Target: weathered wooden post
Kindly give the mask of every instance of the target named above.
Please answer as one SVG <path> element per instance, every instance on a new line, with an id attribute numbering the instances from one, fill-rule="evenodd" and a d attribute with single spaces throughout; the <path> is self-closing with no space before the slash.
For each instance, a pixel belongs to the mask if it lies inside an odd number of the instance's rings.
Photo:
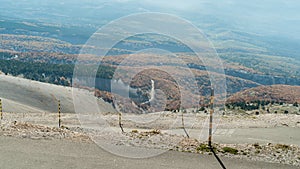
<path id="1" fill-rule="evenodd" d="M 61 104 L 59 99 L 58 101 L 58 126 L 60 129 L 61 125 Z"/>
<path id="2" fill-rule="evenodd" d="M 210 104 L 210 114 L 209 129 L 209 133 L 208 144 L 210 149 L 214 155 L 215 157 L 216 158 L 223 169 L 226 169 L 225 165 L 223 163 L 220 158 L 219 158 L 214 150 L 214 148 L 212 146 L 212 135 L 213 125 L 213 121 L 214 105 L 214 90 L 212 87 L 211 91 Z"/>
<path id="3" fill-rule="evenodd" d="M 184 111 L 182 111 L 182 126 L 185 133 L 188 139 L 189 138 L 191 137 L 189 135 L 185 128 L 184 121 Z"/>
<path id="4" fill-rule="evenodd" d="M 2 104 L 2 100 L 0 98 L 0 115 L 1 121 L 3 119 L 3 115 Z"/>
<path id="5" fill-rule="evenodd" d="M 122 121 L 122 113 L 119 113 L 119 125 L 121 129 L 121 130 L 123 134 L 124 132 Z"/>
<path id="6" fill-rule="evenodd" d="M 209 134 L 208 143 L 210 147 L 211 145 L 212 137 L 213 119 L 214 107 L 213 109 L 214 103 L 214 89 L 211 89 L 210 105 L 210 114 L 209 129 Z"/>

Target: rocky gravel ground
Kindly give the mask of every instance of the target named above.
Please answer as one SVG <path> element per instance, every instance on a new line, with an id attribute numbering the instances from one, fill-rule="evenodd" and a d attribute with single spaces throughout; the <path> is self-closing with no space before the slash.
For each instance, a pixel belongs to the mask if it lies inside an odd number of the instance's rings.
<path id="1" fill-rule="evenodd" d="M 68 129 L 64 127 L 60 128 L 56 127 L 51 127 L 26 123 L 20 123 L 15 121 L 10 124 L 2 125 L 0 131 L 0 135 L 5 136 L 17 137 L 22 138 L 27 138 L 39 140 L 40 139 L 66 139 L 75 141 L 88 142 L 92 142 L 87 134 L 74 131 Z"/>
<path id="2" fill-rule="evenodd" d="M 108 125 L 114 129 L 106 130 L 90 128 L 80 124 L 75 114 L 62 114 L 62 122 L 63 126 L 60 128 L 57 127 L 57 114 L 28 114 L 8 113 L 4 114 L 4 118 L 1 123 L 0 135 L 5 136 L 34 139 L 34 140 L 45 139 L 65 139 L 80 142 L 87 142 L 91 143 L 98 140 L 105 141 L 113 145 L 121 145 L 157 149 L 206 154 L 212 154 L 209 149 L 206 142 L 201 142 L 196 139 L 188 138 L 184 135 L 167 133 L 166 130 L 171 124 L 173 129 L 182 128 L 181 118 L 182 117 L 170 112 L 160 114 L 144 115 L 146 119 L 156 119 L 155 123 L 151 123 L 144 125 L 134 123 L 133 119 L 136 119 L 133 114 L 124 115 L 122 123 L 126 132 L 122 133 L 118 125 L 118 114 L 108 113 L 96 115 L 105 119 Z M 241 143 L 237 144 L 212 144 L 218 155 L 222 157 L 228 157 L 267 162 L 287 164 L 300 167 L 300 149 L 299 145 L 291 145 L 272 143 L 263 144 L 254 142 L 245 144 Z M 288 115 L 282 114 L 262 114 L 260 115 L 224 115 L 219 117 L 219 127 L 224 129 L 229 128 L 270 128 L 278 126 L 282 126 L 296 128 L 300 128 L 300 116 L 293 114 Z M 185 127 L 191 129 L 200 129 L 207 118 L 206 114 L 197 114 L 189 113 L 184 115 L 185 123 Z"/>
<path id="3" fill-rule="evenodd" d="M 93 129 L 89 129 L 78 127 L 64 127 L 59 128 L 55 127 L 50 127 L 42 125 L 32 124 L 27 122 L 7 121 L 4 124 L 2 120 L 0 135 L 13 137 L 35 139 L 35 140 L 44 139 L 65 139 L 80 142 L 88 142 L 92 143 L 92 140 L 98 139 L 102 139 L 102 141 L 106 141 L 114 145 L 122 145 L 149 148 L 178 151 L 194 153 L 208 154 L 212 155 L 206 142 L 200 142 L 195 139 L 188 138 L 182 135 L 168 134 L 156 129 L 150 130 L 131 130 L 127 129 L 127 132 L 123 133 L 120 131 L 110 130 L 101 131 Z M 272 143 L 264 144 L 252 143 L 254 144 L 213 144 L 214 149 L 220 157 L 228 157 L 267 162 L 287 164 L 300 167 L 300 147 L 296 145 L 289 145 Z"/>

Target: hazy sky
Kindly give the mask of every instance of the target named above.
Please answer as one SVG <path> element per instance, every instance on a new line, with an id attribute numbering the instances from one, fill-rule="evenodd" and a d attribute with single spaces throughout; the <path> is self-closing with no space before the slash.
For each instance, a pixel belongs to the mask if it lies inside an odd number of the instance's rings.
<path id="1" fill-rule="evenodd" d="M 300 1 L 296 0 L 253 0 L 249 1 L 237 0 L 174 0 L 144 0 L 140 1 L 132 0 L 116 0 L 117 2 L 126 4 L 136 2 L 140 4 L 145 8 L 155 9 L 161 12 L 168 12 L 176 14 L 181 14 L 200 15 L 202 14 L 214 16 L 219 19 L 224 20 L 233 24 L 238 28 L 255 31 L 257 33 L 282 34 L 285 36 L 290 36 L 296 38 L 300 38 Z"/>
<path id="2" fill-rule="evenodd" d="M 26 17 L 30 18 L 42 16 L 39 13 L 33 14 L 39 7 L 39 5 L 44 7 L 51 6 L 47 9 L 50 16 L 57 7 L 55 4 L 60 4 L 61 9 L 54 11 L 59 12 L 61 16 L 67 16 L 66 19 L 74 18 L 75 20 L 81 16 L 82 18 L 89 17 L 93 18 L 94 15 L 93 10 L 100 15 L 107 18 L 102 19 L 109 21 L 128 14 L 133 13 L 150 11 L 151 12 L 163 12 L 178 15 L 192 21 L 199 16 L 209 16 L 230 25 L 234 29 L 242 30 L 249 32 L 260 34 L 267 34 L 300 39 L 300 0 L 253 0 L 249 1 L 241 0 L 83 0 L 21 0 L 17 1 L 5 0 L 0 0 L 0 15 L 6 12 L 4 11 L 14 7 L 15 7 L 14 12 L 19 9 L 18 14 L 7 13 L 7 16 L 15 15 L 19 17 Z M 80 7 L 85 8 L 88 6 L 90 10 L 87 13 L 86 9 L 81 14 Z"/>

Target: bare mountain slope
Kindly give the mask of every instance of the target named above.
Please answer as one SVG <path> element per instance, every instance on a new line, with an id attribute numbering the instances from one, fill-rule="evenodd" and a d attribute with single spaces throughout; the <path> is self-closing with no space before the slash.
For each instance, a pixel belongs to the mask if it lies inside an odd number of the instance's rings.
<path id="1" fill-rule="evenodd" d="M 3 111 L 8 112 L 20 112 L 24 113 L 29 112 L 57 112 L 58 98 L 61 102 L 61 109 L 63 113 L 75 113 L 73 102 L 72 90 L 76 90 L 76 97 L 82 97 L 84 101 L 88 103 L 92 103 L 96 99 L 93 95 L 94 93 L 83 90 L 67 87 L 33 81 L 21 78 L 3 75 L 0 75 L 0 98 L 2 99 L 3 107 Z M 115 112 L 111 105 L 101 100 L 97 99 L 98 105 L 102 111 Z M 98 107 L 89 106 L 85 106 L 86 112 L 96 112 Z"/>

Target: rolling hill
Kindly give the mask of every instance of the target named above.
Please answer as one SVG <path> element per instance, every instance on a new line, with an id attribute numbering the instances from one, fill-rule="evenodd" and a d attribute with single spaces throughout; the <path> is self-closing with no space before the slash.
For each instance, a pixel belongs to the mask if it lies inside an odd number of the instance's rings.
<path id="1" fill-rule="evenodd" d="M 259 100 L 272 101 L 274 101 L 280 103 L 280 102 L 293 104 L 294 102 L 300 103 L 300 86 L 279 85 L 273 85 L 269 86 L 260 86 L 253 88 L 248 89 L 240 92 L 238 92 L 233 95 L 229 97 L 227 101 L 232 103 L 237 102 L 251 102 Z"/>

